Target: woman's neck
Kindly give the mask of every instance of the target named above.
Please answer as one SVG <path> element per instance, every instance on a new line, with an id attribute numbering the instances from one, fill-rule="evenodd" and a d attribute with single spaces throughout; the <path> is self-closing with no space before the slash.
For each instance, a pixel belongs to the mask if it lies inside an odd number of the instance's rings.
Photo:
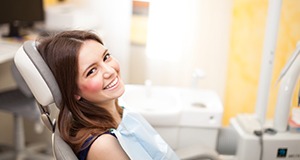
<path id="1" fill-rule="evenodd" d="M 116 100 L 113 100 L 106 103 L 107 104 L 102 104 L 101 107 L 105 108 L 111 115 L 113 118 L 117 123 L 118 125 L 121 121 L 121 119 L 122 119 L 120 114 L 117 108 L 118 107 L 120 106 L 117 106 Z"/>

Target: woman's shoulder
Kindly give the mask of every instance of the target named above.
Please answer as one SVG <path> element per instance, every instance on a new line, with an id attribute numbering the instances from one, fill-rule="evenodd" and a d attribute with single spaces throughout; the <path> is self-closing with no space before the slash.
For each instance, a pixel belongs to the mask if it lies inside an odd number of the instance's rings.
<path id="1" fill-rule="evenodd" d="M 112 144 L 114 144 L 119 141 L 113 136 L 109 134 L 104 134 L 100 136 L 93 142 L 93 143 L 91 147 L 91 151 L 93 149 L 97 149 L 97 151 L 100 151 L 102 149 L 107 149 L 107 148 L 109 149 Z"/>
<path id="2" fill-rule="evenodd" d="M 114 137 L 116 136 L 112 133 L 110 132 L 112 131 L 107 131 L 105 132 L 104 132 L 98 135 L 92 135 L 87 138 L 81 148 L 82 148 L 78 154 L 77 155 L 79 159 L 80 160 L 86 160 L 89 152 L 92 145 L 95 141 L 96 139 L 97 141 L 98 137 L 100 137 L 106 134 L 110 135 Z"/>
<path id="3" fill-rule="evenodd" d="M 129 159 L 124 151 L 120 145 L 117 139 L 117 138 L 110 134 L 103 134 L 96 139 L 91 146 L 90 150 L 89 151 L 87 159 L 95 159 L 99 160 L 112 159 Z"/>

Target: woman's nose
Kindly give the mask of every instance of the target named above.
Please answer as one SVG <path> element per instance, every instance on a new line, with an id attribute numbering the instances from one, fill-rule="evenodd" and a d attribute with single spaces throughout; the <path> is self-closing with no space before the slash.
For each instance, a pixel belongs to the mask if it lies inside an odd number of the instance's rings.
<path id="1" fill-rule="evenodd" d="M 107 79 L 108 78 L 109 78 L 114 74 L 114 70 L 111 66 L 107 65 L 104 65 L 103 68 L 103 77 Z"/>

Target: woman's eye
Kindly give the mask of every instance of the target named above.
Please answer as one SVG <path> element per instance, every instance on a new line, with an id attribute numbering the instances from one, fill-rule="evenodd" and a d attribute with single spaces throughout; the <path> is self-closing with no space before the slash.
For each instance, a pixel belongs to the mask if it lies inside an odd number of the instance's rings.
<path id="1" fill-rule="evenodd" d="M 86 76 L 87 77 L 92 74 L 96 71 L 96 68 L 91 68 L 93 69 L 89 70 Z"/>
<path id="2" fill-rule="evenodd" d="M 104 61 L 108 60 L 111 56 L 110 53 L 107 53 L 104 57 L 103 61 L 104 59 Z"/>

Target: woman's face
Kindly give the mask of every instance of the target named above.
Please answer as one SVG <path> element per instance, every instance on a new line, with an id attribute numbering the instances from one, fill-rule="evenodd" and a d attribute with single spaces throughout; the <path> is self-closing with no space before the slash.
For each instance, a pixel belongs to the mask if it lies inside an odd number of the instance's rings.
<path id="1" fill-rule="evenodd" d="M 117 60 L 111 56 L 107 49 L 101 44 L 96 41 L 92 40 L 86 40 L 82 45 L 79 52 L 78 61 L 78 77 L 77 81 L 79 92 L 75 97 L 78 99 L 83 98 L 97 105 L 102 106 L 121 96 L 124 92 L 124 85 L 122 80 L 120 76 L 120 68 L 119 64 Z"/>

